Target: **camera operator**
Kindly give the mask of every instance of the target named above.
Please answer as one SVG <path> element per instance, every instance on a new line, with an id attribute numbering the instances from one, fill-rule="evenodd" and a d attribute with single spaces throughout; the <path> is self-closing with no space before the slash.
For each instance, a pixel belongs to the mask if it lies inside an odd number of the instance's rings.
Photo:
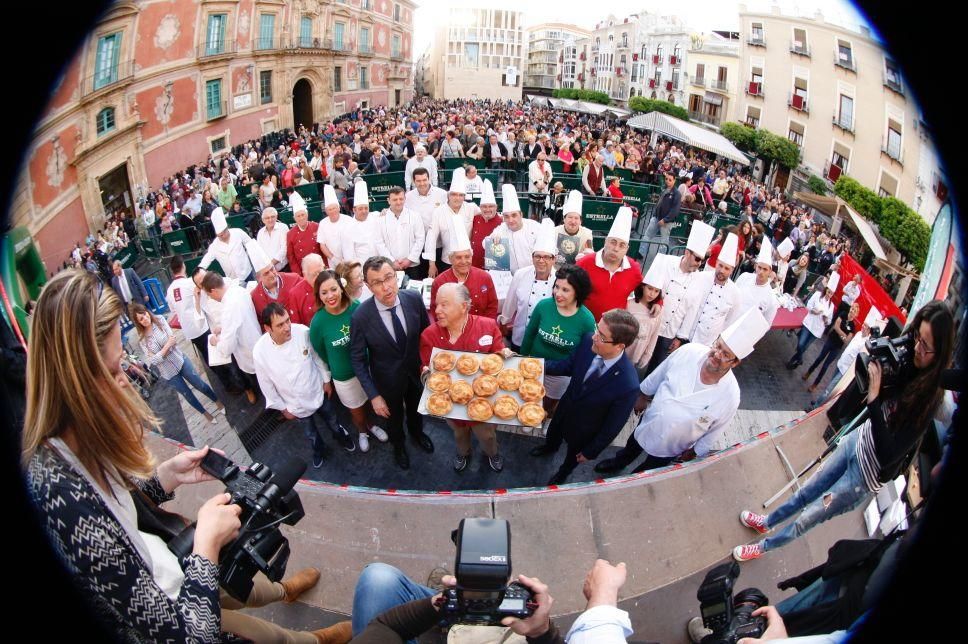
<path id="1" fill-rule="evenodd" d="M 870 499 L 883 486 L 904 471 L 917 453 L 921 440 L 942 400 L 941 375 L 951 362 L 954 344 L 954 320 L 945 302 L 934 300 L 920 309 L 904 331 L 913 341 L 913 358 L 902 363 L 895 383 L 885 392 L 881 392 L 882 366 L 877 360 L 870 360 L 868 367 L 869 384 L 866 400 L 869 418 L 859 429 L 844 436 L 820 469 L 784 503 L 766 516 L 744 510 L 739 517 L 742 524 L 762 534 L 796 515 L 796 519 L 775 534 L 756 543 L 737 546 L 732 555 L 739 562 L 761 557 L 767 551 L 782 547 L 824 521 L 850 511 Z"/>
<path id="2" fill-rule="evenodd" d="M 585 610 L 574 623 L 566 636 L 562 637 L 556 626 L 551 622 L 550 613 L 554 600 L 549 593 L 548 586 L 536 578 L 519 575 L 516 580 L 530 590 L 537 605 L 532 615 L 526 619 L 507 617 L 501 622 L 513 632 L 526 637 L 529 644 L 624 644 L 633 631 L 627 613 L 617 608 L 618 592 L 625 582 L 627 572 L 624 562 L 614 566 L 599 558 L 587 574 L 582 588 L 587 601 Z M 353 612 L 356 637 L 352 640 L 353 644 L 384 644 L 402 642 L 413 639 L 441 622 L 439 608 L 443 595 L 409 580 L 402 572 L 385 564 L 371 564 L 361 573 L 354 596 Z M 388 598 L 395 598 L 399 601 L 411 600 L 389 608 L 371 620 L 374 607 Z M 446 576 L 441 580 L 446 588 L 456 586 L 457 580 L 452 576 Z M 368 624 L 362 632 L 357 631 L 360 624 Z"/>
<path id="3" fill-rule="evenodd" d="M 27 380 L 27 406 L 22 455 L 32 499 L 52 545 L 97 617 L 120 639 L 154 641 L 222 641 L 228 632 L 258 641 L 343 643 L 349 639 L 349 622 L 313 633 L 289 631 L 249 615 L 220 608 L 219 552 L 239 534 L 241 509 L 226 492 L 213 496 L 199 510 L 192 552 L 179 561 L 156 530 L 148 530 L 148 520 L 179 519 L 155 506 L 171 499 L 179 485 L 215 480 L 199 467 L 209 448 L 182 452 L 156 466 L 143 441 L 144 430 L 159 424 L 143 401 L 133 393 L 120 366 L 122 302 L 115 292 L 82 270 L 66 270 L 51 279 L 41 293 L 33 316 Z M 284 583 L 273 583 L 259 574 L 245 605 L 256 606 L 283 599 L 290 601 L 317 582 L 320 572 L 308 568 Z M 223 608 L 242 608 L 222 596 Z"/>

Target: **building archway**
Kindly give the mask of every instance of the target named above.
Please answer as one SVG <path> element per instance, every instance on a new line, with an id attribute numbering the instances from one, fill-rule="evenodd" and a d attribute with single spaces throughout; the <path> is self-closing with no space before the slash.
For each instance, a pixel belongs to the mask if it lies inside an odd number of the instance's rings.
<path id="1" fill-rule="evenodd" d="M 311 129 L 314 122 L 313 99 L 312 84 L 305 78 L 301 78 L 295 84 L 292 91 L 293 99 L 293 118 L 294 130 L 298 131 L 299 125 L 304 125 L 307 129 Z"/>

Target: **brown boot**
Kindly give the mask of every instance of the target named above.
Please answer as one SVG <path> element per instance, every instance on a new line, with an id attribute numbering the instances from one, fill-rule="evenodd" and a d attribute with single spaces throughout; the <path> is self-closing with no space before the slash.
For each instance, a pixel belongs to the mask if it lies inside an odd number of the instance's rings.
<path id="1" fill-rule="evenodd" d="M 245 392 L 249 404 L 253 404 L 257 401 L 257 397 L 254 391 L 250 389 L 246 389 Z"/>
<path id="2" fill-rule="evenodd" d="M 294 603 L 302 593 L 315 586 L 320 577 L 320 571 L 315 568 L 307 568 L 300 571 L 293 576 L 281 582 L 285 590 L 284 602 L 288 603 Z"/>
<path id="3" fill-rule="evenodd" d="M 320 644 L 347 644 L 352 638 L 352 630 L 351 623 L 348 619 L 328 627 L 311 632 Z"/>

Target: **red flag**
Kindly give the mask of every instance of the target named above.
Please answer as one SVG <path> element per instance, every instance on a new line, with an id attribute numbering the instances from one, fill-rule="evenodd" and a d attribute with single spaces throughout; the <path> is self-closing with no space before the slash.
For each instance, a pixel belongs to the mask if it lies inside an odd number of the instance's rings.
<path id="1" fill-rule="evenodd" d="M 843 292 L 843 287 L 859 274 L 862 276 L 861 287 L 861 293 L 856 301 L 860 306 L 858 319 L 863 321 L 872 307 L 876 308 L 885 320 L 896 316 L 903 324 L 907 320 L 890 296 L 872 276 L 868 273 L 849 255 L 843 254 L 840 259 L 840 282 L 832 300 L 835 305 L 839 305 Z"/>

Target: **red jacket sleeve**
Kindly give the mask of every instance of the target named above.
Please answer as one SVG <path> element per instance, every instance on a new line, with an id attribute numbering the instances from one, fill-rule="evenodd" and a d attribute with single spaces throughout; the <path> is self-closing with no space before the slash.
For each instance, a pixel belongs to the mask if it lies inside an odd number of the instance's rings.
<path id="1" fill-rule="evenodd" d="M 431 339 L 433 335 L 432 331 L 433 324 L 421 333 L 420 342 L 420 350 L 419 350 L 422 367 L 428 367 L 433 347 Z"/>
<path id="2" fill-rule="evenodd" d="M 499 302 L 493 280 L 489 274 L 485 273 L 485 282 L 488 286 L 487 297 L 487 302 L 484 311 L 485 316 L 492 319 L 496 319 L 498 312 L 498 308 Z M 498 334 L 500 337 L 500 332 Z"/>
<path id="3" fill-rule="evenodd" d="M 294 235 L 292 231 L 297 228 L 295 226 L 287 233 L 286 252 L 289 271 L 294 273 L 301 274 L 301 266 L 297 265 L 294 244 Z"/>

